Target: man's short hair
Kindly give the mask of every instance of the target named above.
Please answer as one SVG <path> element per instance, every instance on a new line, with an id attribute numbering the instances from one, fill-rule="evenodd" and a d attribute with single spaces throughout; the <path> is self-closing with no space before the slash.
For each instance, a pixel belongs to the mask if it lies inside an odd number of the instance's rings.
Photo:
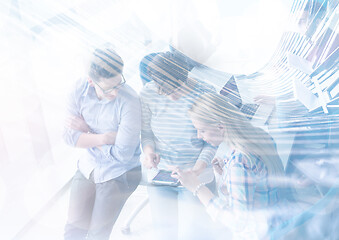
<path id="1" fill-rule="evenodd" d="M 118 75 L 122 73 L 124 64 L 122 59 L 116 52 L 112 47 L 102 47 L 94 50 L 90 64 L 89 76 L 94 80 L 98 82 L 100 78 L 110 78 Z"/>

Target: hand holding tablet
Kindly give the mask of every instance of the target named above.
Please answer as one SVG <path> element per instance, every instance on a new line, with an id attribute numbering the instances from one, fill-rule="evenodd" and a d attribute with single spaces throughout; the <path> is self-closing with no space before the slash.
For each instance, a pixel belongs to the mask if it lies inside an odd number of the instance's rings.
<path id="1" fill-rule="evenodd" d="M 152 183 L 156 185 L 160 185 L 175 186 L 179 186 L 180 184 L 179 180 L 174 178 L 171 176 L 172 172 L 170 171 L 163 170 L 159 170 L 158 174 L 152 179 Z"/>

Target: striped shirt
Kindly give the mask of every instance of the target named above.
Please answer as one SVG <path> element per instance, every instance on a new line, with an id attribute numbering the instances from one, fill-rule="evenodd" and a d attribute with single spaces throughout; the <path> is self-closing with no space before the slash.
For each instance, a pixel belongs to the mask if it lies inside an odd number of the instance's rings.
<path id="1" fill-rule="evenodd" d="M 161 169 L 167 169 L 168 166 L 178 166 L 184 168 L 189 168 L 193 167 L 196 161 L 199 160 L 206 162 L 210 167 L 210 163 L 217 149 L 202 140 L 197 138 L 197 132 L 190 119 L 187 112 L 197 97 L 203 92 L 213 90 L 199 82 L 195 87 L 195 89 L 186 95 L 175 101 L 171 100 L 167 97 L 157 93 L 157 85 L 152 81 L 145 85 L 141 92 L 142 116 L 142 123 L 141 140 L 142 146 L 151 145 L 160 156 L 160 162 L 158 167 Z"/>
<path id="2" fill-rule="evenodd" d="M 218 186 L 219 197 L 212 199 L 207 207 L 207 211 L 215 221 L 217 220 L 223 223 L 234 231 L 239 235 L 241 232 L 243 239 L 254 239 L 256 238 L 252 235 L 258 232 L 258 224 L 264 225 L 264 228 L 268 226 L 266 220 L 260 221 L 257 219 L 265 219 L 265 212 L 264 210 L 276 204 L 278 199 L 277 194 L 277 189 L 270 186 L 268 179 L 268 170 L 264 163 L 258 158 L 254 156 L 248 157 L 237 151 L 233 151 L 229 157 L 224 158 L 225 164 L 223 174 Z M 248 234 L 249 238 L 245 237 L 244 235 Z"/>

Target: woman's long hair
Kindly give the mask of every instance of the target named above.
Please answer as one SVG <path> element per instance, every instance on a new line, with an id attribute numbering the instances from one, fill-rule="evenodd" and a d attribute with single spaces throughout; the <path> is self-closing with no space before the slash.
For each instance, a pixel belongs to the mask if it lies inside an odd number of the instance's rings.
<path id="1" fill-rule="evenodd" d="M 223 126 L 225 130 L 224 137 L 224 141 L 231 147 L 248 156 L 253 155 L 261 159 L 267 168 L 268 172 L 271 177 L 275 177 L 282 176 L 283 172 L 283 166 L 276 149 L 275 143 L 274 142 L 270 135 L 260 128 L 254 127 L 240 110 L 230 103 L 221 95 L 214 93 L 205 93 L 195 101 L 189 112 L 190 117 L 204 123 L 216 126 Z"/>

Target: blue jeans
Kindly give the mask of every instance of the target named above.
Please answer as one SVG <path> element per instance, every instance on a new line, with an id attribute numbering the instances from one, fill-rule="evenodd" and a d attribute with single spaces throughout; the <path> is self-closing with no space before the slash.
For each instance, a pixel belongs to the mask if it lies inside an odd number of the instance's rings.
<path id="1" fill-rule="evenodd" d="M 154 228 L 157 239 L 166 240 L 184 239 L 182 240 L 199 240 L 216 239 L 212 237 L 213 232 L 213 222 L 205 210 L 204 206 L 200 203 L 199 199 L 186 189 L 181 187 L 159 186 L 149 186 L 148 190 L 150 205 Z M 214 181 L 208 185 L 213 192 L 215 187 Z"/>
<path id="2" fill-rule="evenodd" d="M 141 167 L 137 167 L 120 176 L 107 182 L 95 184 L 92 180 L 85 178 L 82 173 L 78 170 L 73 178 L 71 188 L 68 218 L 65 228 L 64 239 L 68 240 L 93 239 L 98 240 L 108 240 L 110 236 L 113 226 L 119 215 L 121 210 L 129 196 L 134 192 L 140 181 L 141 177 Z"/>

